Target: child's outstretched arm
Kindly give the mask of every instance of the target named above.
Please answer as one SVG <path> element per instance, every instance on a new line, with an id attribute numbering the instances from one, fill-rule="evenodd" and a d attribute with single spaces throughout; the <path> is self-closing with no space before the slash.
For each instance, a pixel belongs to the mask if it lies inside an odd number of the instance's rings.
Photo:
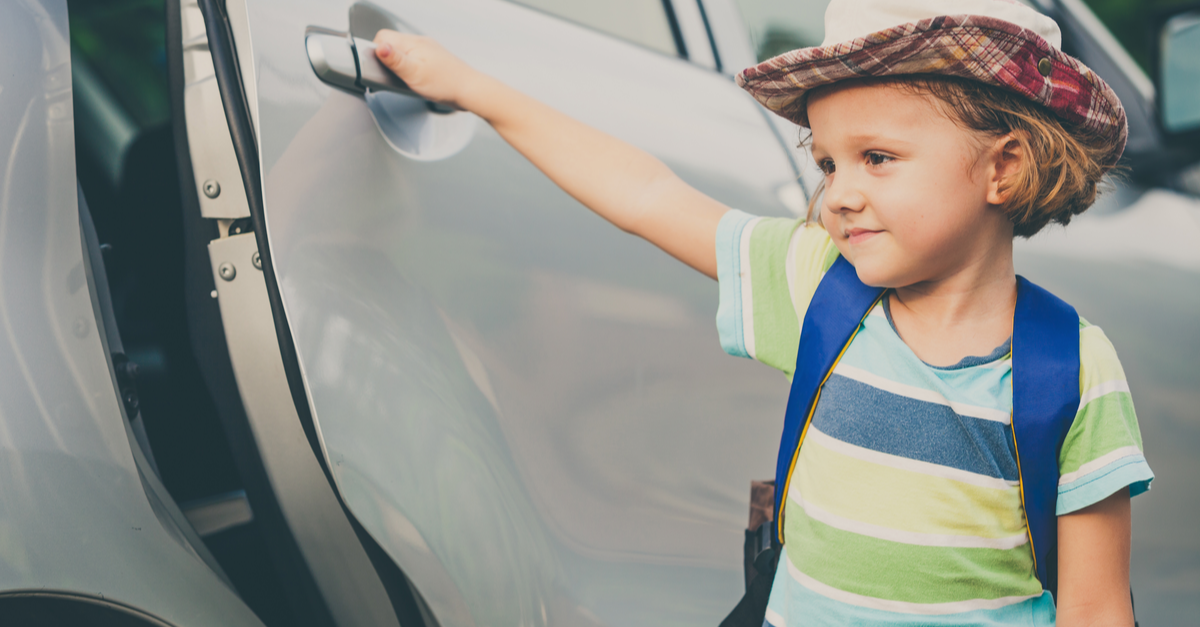
<path id="1" fill-rule="evenodd" d="M 414 91 L 428 99 L 473 112 L 491 124 L 502 137 L 572 197 L 623 230 L 644 238 L 678 259 L 714 279 L 717 273 L 715 238 L 718 222 L 728 208 L 683 182 L 659 160 L 644 151 L 590 127 L 468 66 L 429 38 L 383 30 L 375 38 L 377 56 Z"/>
<path id="2" fill-rule="evenodd" d="M 1131 513 L 1129 491 L 1123 489 L 1096 504 L 1058 518 L 1058 572 L 1057 625 L 1064 627 L 1132 626 L 1134 622 L 1129 590 L 1129 578 L 1131 531 Z"/>

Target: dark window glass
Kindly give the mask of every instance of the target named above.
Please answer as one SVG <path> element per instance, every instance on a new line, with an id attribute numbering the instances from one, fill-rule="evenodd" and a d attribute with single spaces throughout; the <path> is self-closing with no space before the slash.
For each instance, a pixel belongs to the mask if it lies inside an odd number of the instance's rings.
<path id="1" fill-rule="evenodd" d="M 68 3 L 70 14 L 70 34 L 73 58 L 76 62 L 83 61 L 103 84 L 139 128 L 146 128 L 165 123 L 169 118 L 165 46 L 165 20 L 162 0 L 119 0 L 107 2 L 72 0 Z"/>

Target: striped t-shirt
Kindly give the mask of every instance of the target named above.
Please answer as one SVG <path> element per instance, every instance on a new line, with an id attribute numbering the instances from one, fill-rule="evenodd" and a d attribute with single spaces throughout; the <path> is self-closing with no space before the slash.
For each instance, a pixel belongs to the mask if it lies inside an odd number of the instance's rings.
<path id="1" fill-rule="evenodd" d="M 867 317 L 828 380 L 800 451 L 783 509 L 784 547 L 768 604 L 767 623 L 774 627 L 817 625 L 1054 625 L 1054 602 L 1037 580 L 1023 516 L 1010 420 L 1012 408 L 1011 359 L 1007 344 L 984 357 L 970 357 L 951 367 L 935 367 L 922 362 L 894 331 L 883 299 Z M 732 210 L 719 223 L 717 245 L 720 300 L 717 322 L 723 348 L 732 355 L 753 358 L 791 375 L 795 365 L 802 321 L 818 284 L 839 253 L 822 227 L 795 220 L 756 217 Z M 1142 454 L 1141 439 L 1126 380 L 1111 343 L 1099 328 L 1080 320 L 1081 404 L 1061 450 L 1057 514 L 1067 514 L 1095 503 L 1128 485 L 1133 496 L 1147 490 L 1153 475 Z"/>

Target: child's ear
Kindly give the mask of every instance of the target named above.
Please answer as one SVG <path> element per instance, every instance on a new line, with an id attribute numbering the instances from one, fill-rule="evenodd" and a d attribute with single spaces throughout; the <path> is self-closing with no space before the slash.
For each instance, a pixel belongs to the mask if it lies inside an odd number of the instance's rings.
<path id="1" fill-rule="evenodd" d="M 1014 186 L 1026 173 L 1026 149 L 1023 142 L 1011 132 L 997 138 L 992 144 L 989 152 L 990 162 L 987 171 L 987 193 L 986 200 L 989 204 L 1003 206 L 1011 198 Z"/>

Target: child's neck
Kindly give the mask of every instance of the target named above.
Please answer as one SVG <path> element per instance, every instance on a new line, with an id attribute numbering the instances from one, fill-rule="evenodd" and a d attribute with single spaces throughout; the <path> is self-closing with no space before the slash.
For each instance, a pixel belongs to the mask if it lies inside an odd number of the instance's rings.
<path id="1" fill-rule="evenodd" d="M 968 269 L 942 281 L 922 283 L 894 289 L 889 296 L 892 319 L 901 338 L 922 361 L 935 366 L 951 366 L 970 356 L 986 356 L 1010 337 L 1016 302 L 1016 280 L 1010 257 L 1008 264 L 998 264 L 982 269 Z"/>

